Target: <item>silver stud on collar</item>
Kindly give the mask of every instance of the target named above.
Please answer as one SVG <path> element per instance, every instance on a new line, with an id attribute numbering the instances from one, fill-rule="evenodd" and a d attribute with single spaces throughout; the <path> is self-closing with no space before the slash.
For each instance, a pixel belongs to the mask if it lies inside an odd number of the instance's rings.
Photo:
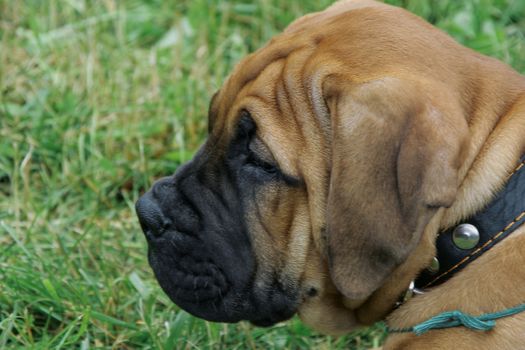
<path id="1" fill-rule="evenodd" d="M 454 230 L 452 234 L 452 239 L 455 246 L 461 249 L 466 250 L 474 248 L 478 244 L 480 237 L 479 231 L 474 225 L 468 224 L 459 224 Z"/>
<path id="2" fill-rule="evenodd" d="M 423 291 L 415 287 L 415 285 L 414 281 L 412 281 L 409 286 L 404 295 L 402 301 L 403 303 L 409 300 L 414 296 L 416 295 L 420 295 L 424 293 Z"/>
<path id="3" fill-rule="evenodd" d="M 427 271 L 431 274 L 433 275 L 439 272 L 440 266 L 439 259 L 438 261 L 437 257 L 433 257 L 432 261 L 428 267 L 427 266 Z"/>

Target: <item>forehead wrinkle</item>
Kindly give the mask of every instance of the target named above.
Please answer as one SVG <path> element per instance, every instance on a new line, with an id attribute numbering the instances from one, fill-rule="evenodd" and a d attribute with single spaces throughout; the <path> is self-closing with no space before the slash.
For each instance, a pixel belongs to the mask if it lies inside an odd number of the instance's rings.
<path id="1" fill-rule="evenodd" d="M 303 81 L 304 69 L 305 65 L 316 51 L 316 46 L 311 46 L 300 51 L 296 51 L 290 55 L 285 65 L 283 72 L 283 84 L 292 112 L 292 117 L 293 117 L 298 130 L 301 135 L 302 139 L 307 139 L 307 132 L 305 132 L 305 127 L 307 128 L 308 121 L 307 119 L 312 113 L 313 108 L 309 100 L 305 85 Z"/>
<path id="2" fill-rule="evenodd" d="M 323 62 L 320 57 L 324 58 L 327 56 L 322 52 L 318 50 L 319 46 L 315 46 L 309 53 L 295 62 L 291 56 L 287 63 L 287 78 L 285 81 L 285 88 L 288 92 L 289 102 L 295 108 L 294 113 L 294 117 L 297 124 L 297 128 L 302 140 L 307 142 L 299 143 L 302 147 L 299 151 L 303 153 L 302 157 L 298 157 L 295 167 L 300 171 L 304 171 L 303 167 L 307 164 L 313 164 L 315 159 L 326 153 L 330 146 L 331 122 L 322 91 L 324 79 L 331 72 L 328 68 L 323 66 Z M 316 104 L 320 104 L 326 113 L 322 115 L 316 112 Z M 311 91 L 314 87 L 318 95 L 315 100 L 312 98 Z"/>
<path id="3" fill-rule="evenodd" d="M 221 105 L 220 112 L 224 113 L 232 107 L 236 98 L 239 93 L 246 85 L 255 80 L 268 65 L 277 60 L 284 59 L 287 57 L 292 48 L 288 50 L 271 50 L 271 47 L 263 47 L 239 62 L 226 82 L 224 91 L 221 97 L 223 103 Z"/>
<path id="4" fill-rule="evenodd" d="M 331 127 L 330 114 L 323 92 L 323 85 L 326 79 L 334 73 L 342 69 L 340 62 L 331 58 L 327 58 L 322 49 L 320 48 L 310 56 L 304 65 L 303 70 L 303 84 L 304 88 L 307 93 L 307 99 L 313 114 L 314 121 L 320 130 L 325 134 L 325 138 L 328 138 Z M 318 46 L 322 47 L 322 42 Z"/>
<path id="5" fill-rule="evenodd" d="M 262 97 L 269 103 L 275 104 L 275 92 L 273 88 L 275 86 L 271 82 L 279 80 L 282 75 L 282 72 L 286 64 L 286 60 L 280 58 L 280 60 L 270 63 L 253 81 L 249 89 L 248 96 L 254 95 Z"/>
<path id="6" fill-rule="evenodd" d="M 311 113 L 313 109 L 307 95 L 306 87 L 303 79 L 305 66 L 315 52 L 315 49 L 305 53 L 303 49 L 301 52 L 296 52 L 289 57 L 284 68 L 283 76 L 284 86 L 291 104 L 298 126 L 302 126 L 304 122 L 300 119 Z"/>
<path id="7" fill-rule="evenodd" d="M 221 93 L 221 104 L 219 113 L 224 114 L 232 107 L 237 96 L 242 88 L 251 81 L 255 80 L 268 65 L 278 60 L 285 59 L 293 52 L 309 44 L 309 37 L 297 36 L 290 33 L 282 33 L 274 37 L 268 44 L 249 55 L 238 63 L 225 83 L 225 88 Z"/>
<path id="8" fill-rule="evenodd" d="M 282 89 L 283 89 L 282 83 L 283 75 L 283 70 L 281 70 L 281 72 L 279 76 L 275 81 L 273 88 L 274 93 L 275 95 L 274 100 L 275 98 L 275 106 L 279 114 L 282 116 L 286 113 L 285 112 L 282 99 L 283 99 L 283 93 Z"/>
<path id="9" fill-rule="evenodd" d="M 275 93 L 276 97 L 275 98 L 277 102 L 277 106 L 279 110 L 283 116 L 293 114 L 293 108 L 289 101 L 288 94 L 284 85 L 284 80 L 281 73 L 280 79 L 276 82 L 275 87 Z"/>
<path id="10" fill-rule="evenodd" d="M 228 114 L 224 115 L 219 112 L 216 123 L 217 127 L 214 128 L 212 136 L 218 139 L 217 144 L 227 145 L 234 135 L 239 118 L 239 112 L 232 116 L 232 113 L 240 110 L 245 107 L 247 102 L 245 99 L 247 92 L 253 83 L 255 81 L 249 81 L 239 92 L 239 96 L 238 101 L 234 104 L 230 110 L 228 110 Z"/>
<path id="11" fill-rule="evenodd" d="M 261 140 L 271 152 L 273 157 L 278 164 L 282 171 L 286 174 L 294 177 L 298 177 L 297 170 L 294 166 L 295 162 L 294 158 L 298 155 L 295 148 L 289 147 L 289 144 L 296 145 L 301 143 L 291 142 L 291 140 L 300 140 L 290 126 L 286 127 L 290 132 L 286 135 L 282 135 L 283 129 L 279 126 L 275 126 L 275 123 L 281 123 L 282 125 L 283 120 L 276 120 L 272 118 L 268 118 L 273 122 L 269 125 L 264 125 L 267 123 L 260 123 L 258 135 Z"/>

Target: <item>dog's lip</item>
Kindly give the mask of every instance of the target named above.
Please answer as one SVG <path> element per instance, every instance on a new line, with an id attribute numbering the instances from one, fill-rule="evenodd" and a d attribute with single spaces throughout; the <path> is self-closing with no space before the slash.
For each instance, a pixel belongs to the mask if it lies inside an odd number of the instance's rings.
<path id="1" fill-rule="evenodd" d="M 269 314 L 264 315 L 261 317 L 252 318 L 248 320 L 252 324 L 259 327 L 269 327 L 281 322 L 287 321 L 296 315 L 298 311 L 298 305 L 294 305 L 289 307 L 274 310 Z"/>
<path id="2" fill-rule="evenodd" d="M 249 322 L 258 327 L 270 327 L 280 322 L 282 322 L 286 321 L 290 319 L 297 313 L 297 309 L 292 310 L 294 311 L 288 311 L 282 315 L 280 315 L 277 312 L 278 316 L 272 315 L 272 316 L 256 319 L 250 320 Z"/>
<path id="3" fill-rule="evenodd" d="M 251 283 L 249 286 L 228 288 L 220 292 L 219 299 L 213 298 L 208 301 L 187 299 L 180 290 L 176 290 L 169 286 L 162 283 L 157 275 L 157 279 L 165 292 L 174 303 L 194 316 L 215 322 L 236 323 L 240 321 L 245 320 L 259 327 L 269 327 L 277 323 L 285 321 L 291 318 L 297 313 L 301 298 L 298 296 L 294 297 L 288 292 L 283 291 L 279 287 L 279 295 L 282 295 L 276 299 L 282 305 L 268 306 L 273 303 L 271 299 L 261 299 L 256 296 L 260 293 L 247 292 L 255 287 Z M 169 244 L 170 234 L 166 234 L 161 238 L 156 240 L 150 244 L 150 249 L 148 253 L 150 264 L 155 270 L 155 266 L 159 265 L 166 265 L 162 261 L 162 257 L 155 254 L 156 248 Z M 176 285 L 180 285 L 182 278 L 179 273 L 175 273 L 175 269 L 171 269 L 169 276 L 165 276 L 164 282 L 170 281 Z M 176 271 L 182 271 L 178 267 Z M 223 278 L 227 279 L 227 275 Z"/>
<path id="4" fill-rule="evenodd" d="M 141 228 L 147 240 L 148 244 L 152 244 L 157 245 L 166 243 L 172 240 L 176 237 L 193 236 L 189 232 L 177 230 L 172 228 L 163 227 L 158 230 L 154 230 Z"/>
<path id="5" fill-rule="evenodd" d="M 288 320 L 286 319 L 279 320 L 275 320 L 268 318 L 262 318 L 264 319 L 253 320 L 249 321 L 255 326 L 260 327 L 269 327 L 273 326 L 278 323 L 284 321 Z"/>

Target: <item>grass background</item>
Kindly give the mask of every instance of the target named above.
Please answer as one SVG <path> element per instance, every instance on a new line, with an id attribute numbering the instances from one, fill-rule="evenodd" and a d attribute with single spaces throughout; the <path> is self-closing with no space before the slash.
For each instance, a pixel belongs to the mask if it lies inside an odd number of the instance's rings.
<path id="1" fill-rule="evenodd" d="M 386 333 L 382 324 L 338 339 L 317 335 L 296 319 L 267 329 L 255 328 L 246 323 L 231 325 L 209 323 L 192 317 L 172 304 L 157 286 L 145 259 L 146 246 L 134 214 L 133 203 L 155 178 L 171 173 L 194 152 L 205 136 L 207 101 L 238 60 L 261 45 L 299 15 L 328 6 L 330 0 L 258 0 L 254 1 L 164 0 L 0 0 L 0 349 L 285 349 L 364 349 L 380 345 Z M 525 71 L 525 0 L 389 0 L 426 18 L 467 46 L 506 61 L 520 71 Z"/>

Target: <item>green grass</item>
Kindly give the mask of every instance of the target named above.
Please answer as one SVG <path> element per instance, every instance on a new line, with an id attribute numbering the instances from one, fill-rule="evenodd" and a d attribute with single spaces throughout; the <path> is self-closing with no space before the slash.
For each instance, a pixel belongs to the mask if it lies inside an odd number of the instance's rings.
<path id="1" fill-rule="evenodd" d="M 284 349 L 364 349 L 379 345 L 386 335 L 382 324 L 338 339 L 315 334 L 296 319 L 268 329 L 255 328 L 245 322 L 234 325 L 214 324 L 193 318 L 173 305 L 157 286 L 145 258 L 146 246 L 134 214 L 133 203 L 154 179 L 171 173 L 194 152 L 205 136 L 207 102 L 238 60 L 284 28 L 291 20 L 307 12 L 324 8 L 331 1 L 277 0 L 238 1 L 174 0 L 98 0 L 0 0 L 0 349 L 86 349 L 101 348 L 124 349 Z M 505 61 L 525 72 L 525 2 L 514 0 L 426 1 L 418 0 L 392 1 L 388 2 L 402 5 L 423 16 L 456 37 L 461 43 Z"/>

